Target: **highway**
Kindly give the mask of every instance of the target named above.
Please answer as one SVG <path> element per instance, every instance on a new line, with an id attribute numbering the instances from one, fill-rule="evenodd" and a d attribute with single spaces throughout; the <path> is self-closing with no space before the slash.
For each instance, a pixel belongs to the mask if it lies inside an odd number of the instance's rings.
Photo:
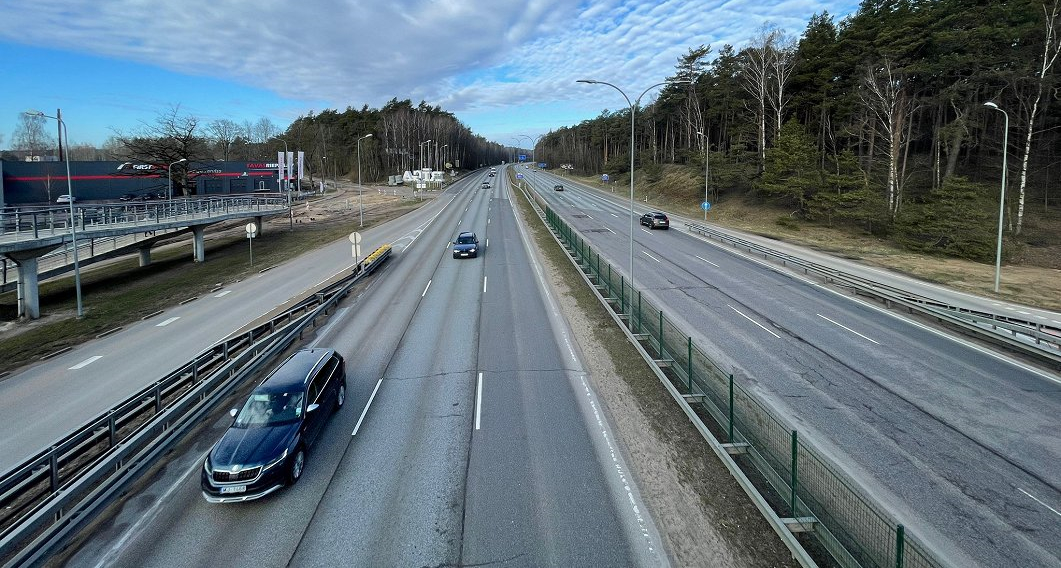
<path id="1" fill-rule="evenodd" d="M 671 231 L 650 231 L 634 223 L 634 284 L 664 310 L 666 315 L 750 389 L 761 394 L 814 445 L 828 454 L 942 557 L 959 566 L 1061 566 L 1061 443 L 1056 420 L 1061 411 L 1061 376 L 1035 369 L 826 287 L 684 232 L 673 218 Z M 602 255 L 629 276 L 629 219 L 626 200 L 564 181 L 566 192 L 552 190 L 561 178 L 541 172 L 520 169 L 530 183 Z M 635 205 L 635 216 L 649 210 L 643 203 Z"/>
<path id="2" fill-rule="evenodd" d="M 330 419 L 320 443 L 310 451 L 306 474 L 298 484 L 259 501 L 232 506 L 208 505 L 198 490 L 202 457 L 230 420 L 221 416 L 184 454 L 177 456 L 148 493 L 129 500 L 117 520 L 81 546 L 69 565 L 158 566 L 228 565 L 235 566 L 461 566 L 497 564 L 532 566 L 655 566 L 668 564 L 655 529 L 610 442 L 610 427 L 590 409 L 594 400 L 584 387 L 585 371 L 559 311 L 545 292 L 545 283 L 511 207 L 508 188 L 500 171 L 491 189 L 478 189 L 482 175 L 448 189 L 428 224 L 408 226 L 392 239 L 402 247 L 359 294 L 347 300 L 312 342 L 337 349 L 346 356 L 349 392 L 345 407 Z M 448 243 L 463 229 L 477 232 L 485 253 L 476 259 L 452 259 Z"/>

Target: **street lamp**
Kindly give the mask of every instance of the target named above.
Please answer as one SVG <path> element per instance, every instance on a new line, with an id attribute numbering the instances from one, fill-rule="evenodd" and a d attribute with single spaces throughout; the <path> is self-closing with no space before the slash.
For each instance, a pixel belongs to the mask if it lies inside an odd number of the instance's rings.
<path id="1" fill-rule="evenodd" d="M 984 103 L 984 106 L 1002 112 L 1005 118 L 1004 127 L 1003 156 L 1001 191 L 997 240 L 994 292 L 998 293 L 1000 285 L 1000 273 L 1002 246 L 1002 238 L 1003 222 L 1004 204 L 1006 188 L 1007 162 L 1008 136 L 1008 126 L 1009 120 L 1007 112 L 999 107 L 996 103 L 989 101 Z"/>
<path id="2" fill-rule="evenodd" d="M 629 282 L 631 290 L 633 290 L 634 282 L 633 249 L 634 221 L 634 212 L 633 208 L 634 198 L 634 178 L 635 124 L 635 113 L 642 97 L 650 90 L 656 87 L 667 84 L 667 82 L 660 82 L 647 88 L 632 102 L 622 89 L 610 83 L 601 81 L 584 79 L 575 81 L 581 83 L 607 85 L 618 91 L 624 98 L 628 104 L 630 111 L 630 184 L 629 207 L 629 265 L 630 269 Z M 688 84 L 692 81 L 674 81 L 679 84 Z"/>
<path id="3" fill-rule="evenodd" d="M 424 160 L 424 156 L 423 145 L 428 144 L 433 140 L 429 139 L 419 143 L 419 162 L 420 170 L 423 171 Z"/>
<path id="4" fill-rule="evenodd" d="M 69 142 L 67 129 L 64 121 L 58 116 L 49 116 L 40 111 L 27 111 L 24 115 L 53 119 L 57 120 L 61 128 L 67 151 L 64 155 L 64 160 L 66 169 L 69 201 L 70 226 L 71 240 L 73 251 L 73 258 L 75 277 L 75 284 L 77 316 L 80 320 L 83 316 L 83 310 L 80 275 L 74 204 L 75 197 L 73 193 L 69 161 Z"/>
<path id="5" fill-rule="evenodd" d="M 372 137 L 372 132 L 357 139 L 357 147 L 358 185 L 359 207 L 359 226 L 363 226 L 363 213 L 362 190 L 363 190 L 361 178 L 361 161 L 360 144 L 361 140 Z"/>
<path id="6" fill-rule="evenodd" d="M 183 158 L 174 162 L 170 163 L 167 169 L 168 179 L 167 197 L 169 201 L 172 201 L 172 167 L 177 164 L 187 162 L 187 158 Z"/>
<path id="7" fill-rule="evenodd" d="M 287 203 L 289 211 L 289 229 L 293 230 L 293 213 L 290 186 L 290 181 L 283 179 L 287 177 L 285 173 L 286 163 L 284 168 L 278 168 L 278 189 L 283 190 L 286 185 Z M 286 140 L 277 136 L 272 137 L 284 143 L 284 161 L 288 161 L 289 155 L 288 146 Z"/>
<path id="8" fill-rule="evenodd" d="M 709 137 L 702 131 L 697 131 L 697 134 L 703 137 L 705 156 L 705 192 L 704 203 L 708 203 L 709 187 Z M 707 217 L 707 209 L 702 206 L 704 213 L 704 220 L 706 223 Z"/>

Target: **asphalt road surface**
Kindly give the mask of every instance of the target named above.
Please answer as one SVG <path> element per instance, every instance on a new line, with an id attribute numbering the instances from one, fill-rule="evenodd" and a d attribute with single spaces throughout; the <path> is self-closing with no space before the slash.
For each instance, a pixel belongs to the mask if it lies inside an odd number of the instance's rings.
<path id="1" fill-rule="evenodd" d="M 764 396 L 809 441 L 829 455 L 940 556 L 959 566 L 1061 566 L 1061 442 L 1057 418 L 1061 413 L 1061 376 L 1038 370 L 841 293 L 687 233 L 673 218 L 671 231 L 649 231 L 635 219 L 649 208 L 639 203 L 635 207 L 634 248 L 635 284 L 724 368 L 734 369 L 738 381 Z M 565 181 L 565 192 L 552 190 L 559 177 L 521 168 L 530 184 L 603 256 L 629 276 L 629 218 L 627 201 Z"/>
<path id="2" fill-rule="evenodd" d="M 467 566 L 492 564 L 522 566 L 642 566 L 667 565 L 656 532 L 611 442 L 610 428 L 593 409 L 595 400 L 585 387 L 583 368 L 556 307 L 550 301 L 509 202 L 508 189 L 499 174 L 491 189 L 480 189 L 476 178 L 452 188 L 454 197 L 431 222 L 404 235 L 402 250 L 375 275 L 365 290 L 345 303 L 313 341 L 337 349 L 346 356 L 349 391 L 346 406 L 331 418 L 319 444 L 310 452 L 305 477 L 296 485 L 255 502 L 221 506 L 205 503 L 198 489 L 201 459 L 228 421 L 222 416 L 192 449 L 176 459 L 146 492 L 129 499 L 117 520 L 81 546 L 69 565 L 160 566 Z M 448 243 L 463 229 L 478 233 L 484 253 L 476 259 L 452 259 Z"/>

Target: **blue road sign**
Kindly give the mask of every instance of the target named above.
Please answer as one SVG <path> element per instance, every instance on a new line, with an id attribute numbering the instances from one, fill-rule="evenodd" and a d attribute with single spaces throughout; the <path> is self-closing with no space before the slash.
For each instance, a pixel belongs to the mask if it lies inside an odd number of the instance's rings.
<path id="1" fill-rule="evenodd" d="M 602 174 L 601 179 L 605 182 L 609 181 L 609 175 L 607 174 Z"/>
<path id="2" fill-rule="evenodd" d="M 519 155 L 518 157 L 518 161 L 521 162 L 525 162 L 527 158 L 527 156 L 525 155 Z"/>
<path id="3" fill-rule="evenodd" d="M 516 175 L 517 179 L 523 179 L 523 177 L 524 177 L 522 173 L 519 173 Z"/>
<path id="4" fill-rule="evenodd" d="M 701 208 L 705 211 L 706 211 L 710 210 L 711 206 L 710 202 L 705 201 L 701 203 Z"/>

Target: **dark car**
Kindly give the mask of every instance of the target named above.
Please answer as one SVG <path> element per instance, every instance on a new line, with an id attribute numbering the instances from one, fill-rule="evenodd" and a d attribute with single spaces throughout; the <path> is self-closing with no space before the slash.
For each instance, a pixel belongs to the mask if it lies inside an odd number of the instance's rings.
<path id="1" fill-rule="evenodd" d="M 651 229 L 659 228 L 664 229 L 669 229 L 669 219 L 666 214 L 659 212 L 649 212 L 641 216 L 640 221 L 641 225 L 647 226 Z"/>
<path id="2" fill-rule="evenodd" d="M 206 500 L 213 503 L 238 502 L 257 499 L 298 481 L 305 468 L 307 451 L 317 439 L 331 413 L 344 405 L 346 393 L 345 363 L 342 356 L 332 349 L 316 348 L 297 351 L 268 376 L 251 394 L 242 409 L 230 411 L 236 419 L 207 455 L 201 475 L 201 489 Z"/>
<path id="3" fill-rule="evenodd" d="M 564 186 L 561 184 L 556 184 L 554 187 L 554 191 L 564 191 Z"/>
<path id="4" fill-rule="evenodd" d="M 495 177 L 495 173 L 493 172 L 488 173 L 489 177 Z"/>
<path id="5" fill-rule="evenodd" d="M 133 193 L 126 193 L 119 197 L 120 202 L 121 201 L 130 201 L 138 199 L 137 195 Z"/>
<path id="6" fill-rule="evenodd" d="M 453 258 L 472 257 L 477 256 L 479 242 L 474 232 L 461 232 L 458 236 L 453 245 Z"/>

